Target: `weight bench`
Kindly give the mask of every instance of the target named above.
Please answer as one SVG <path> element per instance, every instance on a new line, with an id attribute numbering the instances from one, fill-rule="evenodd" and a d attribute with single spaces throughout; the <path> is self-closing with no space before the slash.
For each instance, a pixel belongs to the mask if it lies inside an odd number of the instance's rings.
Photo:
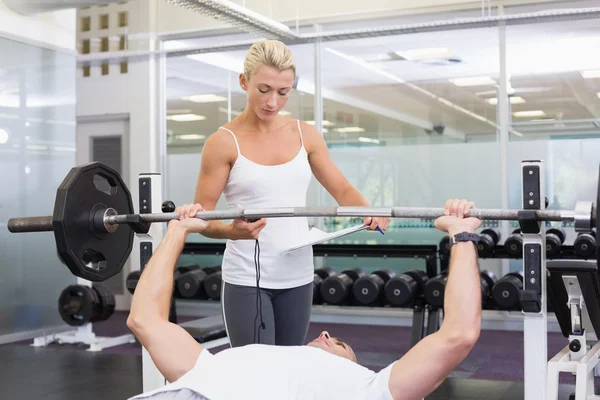
<path id="1" fill-rule="evenodd" d="M 559 372 L 569 372 L 576 375 L 576 383 L 575 400 L 587 400 L 600 399 L 594 392 L 594 382 L 595 370 L 600 360 L 600 343 L 598 343 L 598 332 L 600 332 L 600 274 L 596 261 L 562 260 L 547 261 L 547 269 L 549 273 L 547 292 L 548 298 L 554 309 L 562 334 L 568 338 L 569 344 L 553 357 L 548 363 L 547 391 L 549 399 L 558 400 Z"/>
<path id="2" fill-rule="evenodd" d="M 178 324 L 183 328 L 198 342 L 205 348 L 208 349 L 224 345 L 229 343 L 229 339 L 227 336 L 226 330 L 222 315 L 213 316 L 197 319 Z"/>

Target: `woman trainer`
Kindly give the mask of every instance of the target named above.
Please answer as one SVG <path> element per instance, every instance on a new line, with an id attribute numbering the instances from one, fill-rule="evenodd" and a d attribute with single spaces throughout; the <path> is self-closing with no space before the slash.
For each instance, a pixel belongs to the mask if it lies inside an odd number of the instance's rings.
<path id="1" fill-rule="evenodd" d="M 240 86 L 247 94 L 247 107 L 238 117 L 220 128 L 206 140 L 203 150 L 194 203 L 201 203 L 206 210 L 213 210 L 220 196 L 224 194 L 229 208 L 305 207 L 307 190 L 313 175 L 341 206 L 369 206 L 368 202 L 345 178 L 330 158 L 326 144 L 320 133 L 312 126 L 279 114 L 286 104 L 296 77 L 295 63 L 290 49 L 280 41 L 266 40 L 254 43 L 244 60 L 244 71 L 239 77 Z M 235 220 L 230 224 L 212 220 L 202 235 L 210 238 L 227 239 L 222 265 L 223 286 L 221 300 L 223 317 L 232 347 L 255 343 L 282 345 L 303 345 L 307 333 L 312 305 L 313 255 L 311 246 L 289 254 L 282 254 L 284 250 L 297 244 L 308 232 L 307 218 L 294 217 L 252 221 Z M 364 218 L 370 229 L 388 229 L 390 218 Z M 185 216 L 189 209 L 184 206 L 177 209 L 179 216 Z"/>

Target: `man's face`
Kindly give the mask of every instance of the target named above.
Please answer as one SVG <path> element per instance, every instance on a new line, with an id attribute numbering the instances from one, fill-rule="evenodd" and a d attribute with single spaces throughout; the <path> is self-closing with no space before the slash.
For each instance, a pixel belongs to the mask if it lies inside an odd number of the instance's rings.
<path id="1" fill-rule="evenodd" d="M 346 358 L 354 362 L 358 362 L 355 354 L 351 347 L 346 343 L 339 339 L 330 337 L 329 333 L 327 331 L 323 331 L 319 336 L 308 344 L 308 346 L 322 349 L 333 354 Z"/>

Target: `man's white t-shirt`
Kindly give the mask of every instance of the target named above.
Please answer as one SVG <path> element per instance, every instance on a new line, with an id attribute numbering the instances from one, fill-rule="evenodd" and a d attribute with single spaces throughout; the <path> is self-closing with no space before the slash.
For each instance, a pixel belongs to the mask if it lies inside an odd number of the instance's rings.
<path id="1" fill-rule="evenodd" d="M 392 364 L 377 373 L 345 358 L 329 353 L 324 350 L 307 346 L 277 346 L 254 344 L 245 346 L 227 349 L 213 355 L 206 348 L 202 351 L 194 367 L 178 380 L 161 388 L 133 397 L 132 399 L 189 399 L 230 400 L 253 399 L 270 400 L 299 399 L 322 400 L 349 399 L 372 400 L 393 400 L 389 388 L 389 380 Z"/>

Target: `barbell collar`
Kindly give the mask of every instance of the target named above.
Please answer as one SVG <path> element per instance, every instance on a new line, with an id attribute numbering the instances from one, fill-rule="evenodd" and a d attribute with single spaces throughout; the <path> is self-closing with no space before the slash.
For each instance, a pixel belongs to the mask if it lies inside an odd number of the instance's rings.
<path id="1" fill-rule="evenodd" d="M 593 202 L 589 201 L 577 201 L 574 212 L 574 228 L 576 232 L 590 232 L 593 225 L 592 222 L 596 220 L 593 216 Z"/>

